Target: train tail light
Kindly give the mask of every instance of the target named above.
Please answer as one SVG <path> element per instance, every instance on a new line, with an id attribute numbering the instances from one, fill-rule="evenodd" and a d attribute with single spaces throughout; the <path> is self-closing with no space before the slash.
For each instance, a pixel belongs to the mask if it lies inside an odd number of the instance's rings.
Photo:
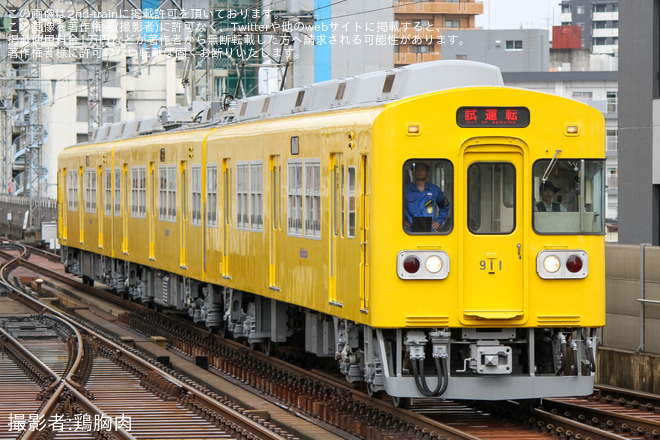
<path id="1" fill-rule="evenodd" d="M 397 272 L 400 279 L 445 279 L 449 273 L 449 257 L 445 251 L 422 251 L 416 250 L 414 251 L 402 251 L 397 254 Z"/>
<path id="2" fill-rule="evenodd" d="M 566 267 L 570 273 L 577 273 L 582 269 L 583 265 L 582 259 L 579 256 L 575 255 L 571 255 L 566 261 Z"/>
<path id="3" fill-rule="evenodd" d="M 414 256 L 407 256 L 403 262 L 403 267 L 406 273 L 413 274 L 417 273 L 420 267 L 420 261 Z"/>
<path id="4" fill-rule="evenodd" d="M 544 279 L 580 279 L 585 278 L 588 274 L 588 256 L 586 252 L 579 250 L 545 250 L 540 252 L 537 257 L 537 272 L 540 277 Z"/>

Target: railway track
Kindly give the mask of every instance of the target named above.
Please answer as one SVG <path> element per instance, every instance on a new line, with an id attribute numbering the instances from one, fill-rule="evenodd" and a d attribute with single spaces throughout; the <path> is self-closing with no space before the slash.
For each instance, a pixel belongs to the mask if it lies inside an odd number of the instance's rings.
<path id="1" fill-rule="evenodd" d="M 119 300 L 113 295 L 106 293 L 129 311 L 119 317 L 123 323 L 144 333 L 162 335 L 169 341 L 170 349 L 191 360 L 196 356 L 206 356 L 210 371 L 242 386 L 250 386 L 265 397 L 307 418 L 338 427 L 359 438 L 372 439 L 464 439 L 561 438 L 581 440 L 636 438 L 657 438 L 657 428 L 637 423 L 634 419 L 615 419 L 602 414 L 598 417 L 560 405 L 576 404 L 582 407 L 595 399 L 546 399 L 538 406 L 515 403 L 498 402 L 494 407 L 480 403 L 451 402 L 420 399 L 413 401 L 411 411 L 394 408 L 389 400 L 372 398 L 325 373 L 312 371 L 306 364 L 298 368 L 285 361 L 247 348 L 242 344 L 218 337 L 196 327 L 192 323 L 156 314 L 144 306 Z M 639 398 L 629 398 L 624 405 L 620 404 L 622 397 L 613 397 L 610 392 L 600 400 L 616 401 L 620 406 L 651 408 L 660 408 L 660 403 L 643 401 Z M 32 269 L 40 269 L 37 263 Z"/>
<path id="2" fill-rule="evenodd" d="M 9 269 L 16 265 L 17 259 L 13 259 L 0 270 L 4 287 L 11 290 L 16 298 L 42 312 L 37 316 L 20 320 L 14 335 L 1 328 L 1 351 L 37 385 L 38 407 L 28 405 L 14 406 L 11 401 L 1 407 L 13 408 L 6 419 L 11 438 L 23 439 L 44 438 L 93 438 L 116 439 L 221 438 L 294 440 L 294 436 L 257 417 L 250 415 L 220 398 L 203 392 L 180 378 L 164 372 L 134 351 L 117 344 L 91 329 L 82 327 L 54 309 L 43 313 L 47 306 L 22 292 L 7 281 Z M 24 329 L 37 326 L 56 333 L 57 337 L 35 339 L 25 335 Z M 35 397 L 34 389 L 19 376 L 12 388 Z"/>

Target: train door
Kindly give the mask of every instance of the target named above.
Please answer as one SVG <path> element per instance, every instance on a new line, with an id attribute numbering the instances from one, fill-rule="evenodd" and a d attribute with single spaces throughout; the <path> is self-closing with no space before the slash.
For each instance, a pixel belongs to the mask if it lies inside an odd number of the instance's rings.
<path id="1" fill-rule="evenodd" d="M 98 248 L 103 250 L 104 246 L 104 207 L 103 198 L 104 194 L 103 189 L 103 171 L 102 166 L 98 166 L 96 178 L 95 182 L 96 190 L 96 206 L 98 233 Z"/>
<path id="2" fill-rule="evenodd" d="M 522 317 L 524 305 L 523 285 L 524 281 L 522 246 L 524 242 L 523 214 L 525 210 L 522 185 L 524 181 L 523 154 L 518 148 L 498 145 L 468 147 L 464 156 L 463 175 L 463 199 L 466 204 L 462 210 L 467 216 L 463 232 L 463 256 L 460 268 L 462 288 L 460 292 L 465 320 L 488 319 L 518 319 Z"/>
<path id="3" fill-rule="evenodd" d="M 149 162 L 149 177 L 148 184 L 149 212 L 147 213 L 149 224 L 149 260 L 155 260 L 155 222 L 157 213 L 156 212 L 155 205 L 156 181 L 154 173 L 154 162 Z"/>
<path id="4" fill-rule="evenodd" d="M 360 275 L 361 281 L 361 310 L 366 312 L 369 304 L 369 275 L 368 252 L 369 204 L 369 191 L 368 166 L 367 155 L 362 155 L 360 163 L 360 174 L 361 178 L 360 185 L 360 208 L 361 214 L 360 218 L 361 248 L 361 271 Z"/>
<path id="5" fill-rule="evenodd" d="M 77 191 L 76 195 L 77 199 L 79 228 L 79 243 L 82 244 L 84 243 L 84 217 L 85 209 L 84 190 L 83 192 L 84 184 L 83 186 L 85 176 L 83 167 L 79 167 L 78 172 L 78 177 L 76 181 L 76 185 Z"/>
<path id="6" fill-rule="evenodd" d="M 343 234 L 343 216 L 344 212 L 343 203 L 344 169 L 342 154 L 338 153 L 333 153 L 330 157 L 330 189 L 331 231 L 329 243 L 329 286 L 328 299 L 330 304 L 341 305 L 341 302 L 337 296 L 338 286 L 337 264 L 339 248 Z"/>
<path id="7" fill-rule="evenodd" d="M 129 189 L 128 182 L 128 165 L 123 163 L 122 171 L 123 181 L 121 187 L 123 191 L 122 196 L 123 205 L 122 216 L 122 229 L 123 233 L 122 238 L 122 251 L 124 254 L 128 254 L 128 213 L 129 209 L 128 198 Z"/>
<path id="8" fill-rule="evenodd" d="M 63 240 L 67 240 L 68 228 L 68 211 L 67 178 L 67 169 L 63 168 L 59 174 L 59 180 L 60 184 L 58 188 L 59 203 L 58 210 L 60 222 L 58 222 L 58 227 L 62 229 L 60 229 L 60 236 Z"/>
<path id="9" fill-rule="evenodd" d="M 188 198 L 187 191 L 187 180 L 186 161 L 180 161 L 180 205 L 181 209 L 180 224 L 180 267 L 185 268 L 186 266 L 186 239 L 188 215 L 187 208 L 187 202 Z"/>
<path id="10" fill-rule="evenodd" d="M 279 155 L 272 155 L 269 160 L 270 178 L 270 191 L 271 195 L 270 206 L 270 217 L 271 221 L 269 238 L 270 242 L 269 277 L 269 289 L 279 291 L 277 267 L 277 237 L 278 233 L 281 229 L 281 167 Z"/>

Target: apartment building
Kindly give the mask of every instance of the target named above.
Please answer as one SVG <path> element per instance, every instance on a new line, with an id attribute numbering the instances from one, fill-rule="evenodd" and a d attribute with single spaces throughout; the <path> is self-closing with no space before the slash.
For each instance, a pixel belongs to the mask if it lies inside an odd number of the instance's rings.
<path id="1" fill-rule="evenodd" d="M 458 43 L 452 31 L 458 30 L 475 29 L 475 16 L 484 12 L 484 4 L 473 0 L 433 0 L 429 1 L 416 0 L 412 1 L 394 1 L 394 19 L 398 26 L 395 30 L 394 63 L 395 67 L 410 64 L 441 59 L 443 47 Z"/>
<path id="2" fill-rule="evenodd" d="M 562 26 L 567 25 L 579 26 L 582 30 L 581 45 L 583 49 L 588 49 L 594 54 L 601 54 L 618 55 L 619 21 L 619 0 L 567 0 L 560 2 L 561 8 L 560 19 Z"/>

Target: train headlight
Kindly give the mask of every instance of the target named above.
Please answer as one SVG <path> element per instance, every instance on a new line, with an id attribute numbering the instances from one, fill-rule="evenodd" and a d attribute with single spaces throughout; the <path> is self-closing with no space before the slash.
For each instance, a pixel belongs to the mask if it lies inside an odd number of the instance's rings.
<path id="1" fill-rule="evenodd" d="M 400 279 L 433 279 L 437 280 L 444 279 L 449 275 L 449 257 L 446 252 L 437 250 L 428 251 L 414 250 L 410 251 L 400 251 L 397 256 L 397 273 Z"/>
<path id="2" fill-rule="evenodd" d="M 560 268 L 561 263 L 560 262 L 558 258 L 554 255 L 548 255 L 543 261 L 543 266 L 546 271 L 550 273 L 556 273 Z"/>
<path id="3" fill-rule="evenodd" d="M 588 255 L 585 251 L 579 250 L 543 250 L 537 256 L 537 272 L 539 276 L 544 279 L 580 279 L 585 278 L 588 274 Z"/>
<path id="4" fill-rule="evenodd" d="M 435 274 L 439 272 L 442 268 L 443 264 L 441 258 L 436 255 L 432 255 L 426 259 L 425 264 L 426 269 L 431 273 Z"/>

